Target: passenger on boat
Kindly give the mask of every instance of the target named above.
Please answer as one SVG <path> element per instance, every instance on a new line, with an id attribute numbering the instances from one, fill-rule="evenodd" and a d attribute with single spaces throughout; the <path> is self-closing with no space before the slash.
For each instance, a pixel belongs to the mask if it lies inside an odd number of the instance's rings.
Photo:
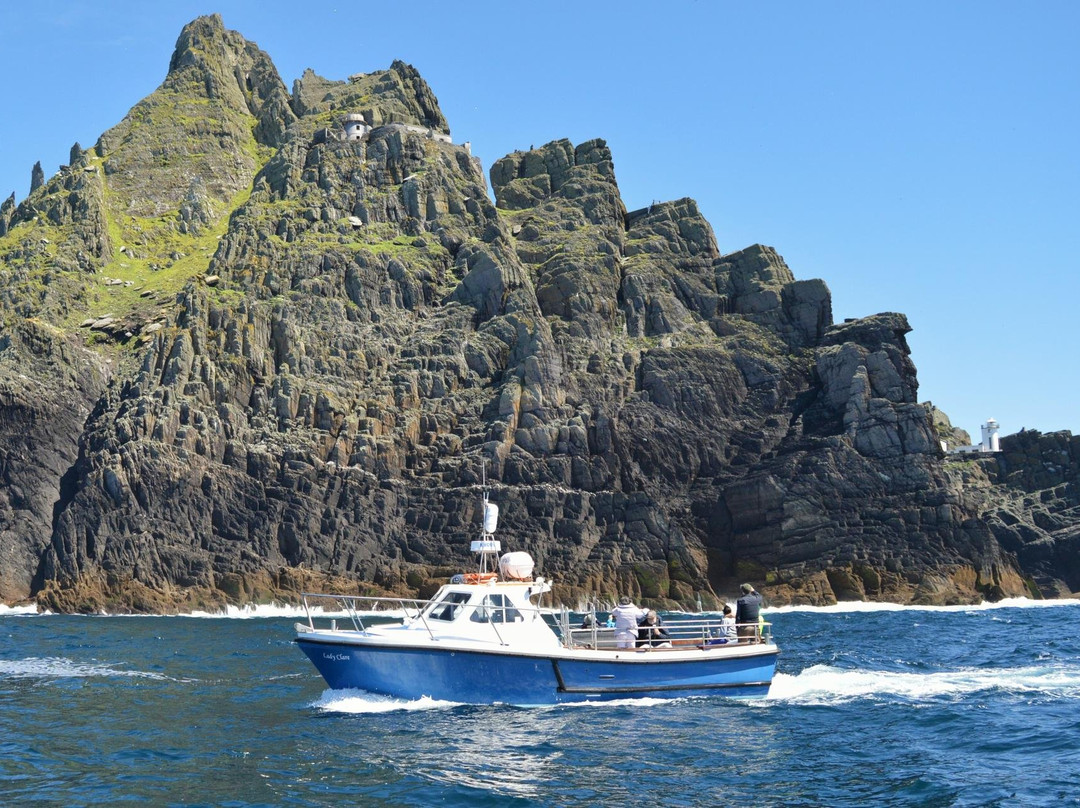
<path id="1" fill-rule="evenodd" d="M 581 626 L 581 628 L 585 629 L 592 628 L 596 623 L 594 615 L 589 613 L 584 616 Z"/>
<path id="2" fill-rule="evenodd" d="M 735 619 L 739 640 L 743 642 L 757 642 L 759 634 L 759 628 L 760 612 L 762 604 L 762 597 L 748 582 L 741 585 L 742 596 L 738 599 Z"/>
<path id="3" fill-rule="evenodd" d="M 734 615 L 730 605 L 725 604 L 723 608 L 723 616 L 719 628 L 715 629 L 709 644 L 716 645 L 736 643 L 738 639 Z"/>
<path id="4" fill-rule="evenodd" d="M 653 610 L 649 610 L 638 627 L 636 647 L 672 647 L 669 633 L 663 626 L 658 614 Z"/>
<path id="5" fill-rule="evenodd" d="M 619 649 L 634 648 L 637 637 L 638 622 L 647 615 L 648 610 L 637 607 L 628 596 L 623 596 L 620 600 L 620 604 L 610 612 L 615 622 L 615 638 Z"/>

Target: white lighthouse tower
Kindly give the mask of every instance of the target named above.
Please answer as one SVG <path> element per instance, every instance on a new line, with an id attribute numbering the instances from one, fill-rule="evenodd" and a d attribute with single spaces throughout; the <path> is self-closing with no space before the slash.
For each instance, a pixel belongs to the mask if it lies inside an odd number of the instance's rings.
<path id="1" fill-rule="evenodd" d="M 367 123 L 363 115 L 356 113 L 350 113 L 345 116 L 343 123 L 346 140 L 352 141 L 361 140 L 370 132 L 371 128 Z"/>
<path id="2" fill-rule="evenodd" d="M 987 421 L 981 428 L 982 432 L 982 438 L 981 451 L 986 452 L 996 452 L 1000 451 L 999 436 L 998 437 L 999 427 L 998 422 L 991 417 Z"/>

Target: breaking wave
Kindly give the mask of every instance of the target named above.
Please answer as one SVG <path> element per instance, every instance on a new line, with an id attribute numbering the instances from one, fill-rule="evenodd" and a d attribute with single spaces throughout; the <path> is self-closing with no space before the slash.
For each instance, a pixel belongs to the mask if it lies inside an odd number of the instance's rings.
<path id="1" fill-rule="evenodd" d="M 338 618 L 349 618 L 349 613 L 343 610 L 333 610 L 315 606 L 306 611 L 303 606 L 271 604 L 252 604 L 243 606 L 227 606 L 219 611 L 206 611 L 198 610 L 186 613 L 168 614 L 117 614 L 104 612 L 94 615 L 95 617 L 140 618 L 160 618 L 241 619 L 306 618 L 309 612 L 313 617 Z M 11 615 L 33 615 L 44 616 L 55 614 L 47 611 L 39 612 L 35 606 L 17 607 L 8 607 L 0 605 L 0 617 Z M 374 616 L 392 618 L 403 618 L 406 613 L 402 610 L 384 610 L 374 611 L 364 610 L 356 613 L 364 617 Z M 76 617 L 85 615 L 54 615 L 64 617 Z"/>
<path id="2" fill-rule="evenodd" d="M 219 611 L 210 612 L 206 611 L 195 611 L 185 614 L 179 614 L 174 616 L 210 619 L 250 619 L 273 618 L 291 618 L 306 617 L 308 613 L 303 606 L 272 604 L 250 604 L 243 606 L 227 606 Z M 346 613 L 325 610 L 320 607 L 310 608 L 311 615 L 328 617 L 347 616 Z"/>
<path id="3" fill-rule="evenodd" d="M 811 613 L 830 614 L 917 611 L 946 613 L 951 612 L 963 613 L 1015 608 L 1030 608 L 1034 609 L 1080 607 L 1080 599 L 1032 600 L 1024 598 L 1011 598 L 992 603 L 944 606 L 904 605 L 893 603 L 852 601 L 826 606 L 793 605 L 787 606 L 765 607 L 762 611 L 767 614 Z M 347 618 L 350 614 L 343 610 L 334 610 L 316 606 L 306 610 L 303 606 L 278 604 L 249 604 L 242 606 L 229 605 L 218 611 L 197 611 L 167 615 L 138 615 L 101 613 L 97 616 L 128 617 L 182 617 L 206 619 L 242 619 L 305 618 L 310 613 L 313 617 Z M 7 606 L 0 604 L 0 617 L 19 615 L 45 616 L 54 614 L 48 611 L 39 612 L 35 605 Z M 374 611 L 366 610 L 357 613 L 365 617 L 374 616 L 400 619 L 406 615 L 403 609 Z M 698 613 L 673 610 L 664 613 L 694 615 Z M 543 609 L 556 616 L 561 611 L 557 609 Z M 585 613 L 579 610 L 571 614 Z M 707 611 L 702 614 L 715 614 Z"/>

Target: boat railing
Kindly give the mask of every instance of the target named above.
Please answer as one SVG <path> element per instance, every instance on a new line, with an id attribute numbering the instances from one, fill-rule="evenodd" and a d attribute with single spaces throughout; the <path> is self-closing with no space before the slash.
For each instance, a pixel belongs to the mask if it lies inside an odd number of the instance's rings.
<path id="1" fill-rule="evenodd" d="M 404 621 L 419 621 L 432 640 L 447 636 L 446 626 L 468 616 L 470 623 L 487 624 L 501 645 L 508 645 L 499 629 L 499 624 L 523 622 L 527 614 L 532 619 L 541 619 L 548 610 L 514 604 L 501 606 L 483 602 L 477 603 L 439 601 L 433 611 L 426 610 L 434 601 L 413 599 L 319 593 L 300 593 L 307 618 L 307 624 L 297 623 L 297 630 L 316 631 L 316 616 L 330 621 L 330 631 L 338 631 L 337 618 L 331 616 L 336 613 L 343 614 L 355 631 L 363 632 L 376 622 L 383 622 L 383 617 L 392 617 Z M 430 616 L 442 608 L 453 610 L 451 620 L 436 619 Z M 334 608 L 322 608 L 322 614 L 316 615 L 315 608 L 320 601 L 335 604 Z"/>
<path id="2" fill-rule="evenodd" d="M 307 628 L 312 631 L 316 630 L 315 619 L 321 617 L 330 620 L 331 630 L 337 630 L 337 619 L 334 614 L 343 614 L 355 631 L 365 631 L 367 627 L 364 622 L 365 616 L 372 618 L 384 616 L 391 617 L 391 612 L 399 612 L 405 620 L 417 618 L 429 601 L 412 599 L 320 593 L 306 593 L 301 593 L 302 602 L 307 620 Z M 319 605 L 323 603 L 333 604 L 329 607 Z"/>
<path id="3" fill-rule="evenodd" d="M 338 615 L 343 615 L 354 631 L 365 632 L 372 625 L 386 622 L 388 618 L 405 622 L 419 622 L 433 640 L 446 637 L 451 624 L 466 618 L 472 624 L 487 624 L 501 645 L 508 645 L 499 626 L 543 618 L 558 634 L 562 645 L 568 648 L 584 648 L 600 650 L 617 650 L 619 646 L 615 628 L 602 623 L 594 612 L 572 620 L 568 609 L 554 613 L 549 609 L 514 604 L 499 606 L 484 602 L 477 603 L 440 601 L 434 604 L 431 600 L 319 593 L 301 593 L 307 624 L 297 623 L 297 631 L 317 631 L 316 619 L 328 621 L 330 631 L 338 631 Z M 675 615 L 666 617 L 658 626 L 667 635 L 639 641 L 635 635 L 634 647 L 695 647 L 706 649 L 718 647 L 772 642 L 770 622 L 735 625 L 737 636 L 734 640 L 729 635 L 731 624 L 724 624 L 719 616 Z M 440 609 L 453 610 L 443 618 L 434 617 Z"/>
<path id="4" fill-rule="evenodd" d="M 762 621 L 748 624 L 735 624 L 735 638 L 729 637 L 730 623 L 725 625 L 719 617 L 675 616 L 667 618 L 656 626 L 663 631 L 650 637 L 641 637 L 638 631 L 644 627 L 640 625 L 635 630 L 634 647 L 669 647 L 678 648 L 695 647 L 707 649 L 732 645 L 745 645 L 772 642 L 771 623 Z M 617 649 L 619 644 L 614 627 L 596 620 L 596 615 L 588 615 L 575 627 L 571 627 L 568 612 L 560 620 L 563 643 L 567 648 Z"/>

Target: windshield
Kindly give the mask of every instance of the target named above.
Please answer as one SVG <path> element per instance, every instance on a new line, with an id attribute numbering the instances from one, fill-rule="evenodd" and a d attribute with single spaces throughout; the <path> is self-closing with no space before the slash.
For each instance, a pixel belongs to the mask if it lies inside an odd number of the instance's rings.
<path id="1" fill-rule="evenodd" d="M 480 606 L 476 608 L 470 618 L 473 622 L 489 622 L 496 623 L 521 622 L 523 618 L 519 610 L 512 607 L 511 602 L 507 597 L 501 594 L 491 594 L 485 596 Z"/>
<path id="2" fill-rule="evenodd" d="M 470 599 L 470 594 L 466 592 L 450 592 L 433 605 L 428 615 L 430 619 L 450 622 L 456 620 L 462 613 L 464 606 Z"/>

